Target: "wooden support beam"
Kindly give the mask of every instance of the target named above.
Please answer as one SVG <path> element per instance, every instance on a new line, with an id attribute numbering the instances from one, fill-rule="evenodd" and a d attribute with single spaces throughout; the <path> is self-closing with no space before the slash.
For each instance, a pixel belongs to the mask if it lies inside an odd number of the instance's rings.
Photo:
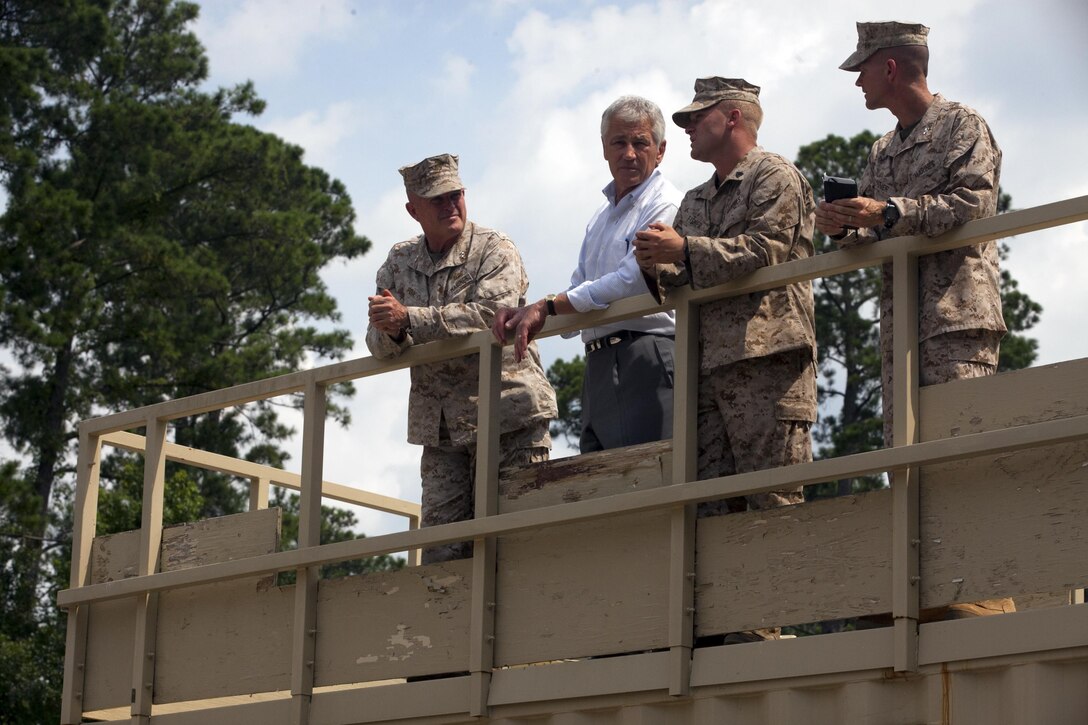
<path id="1" fill-rule="evenodd" d="M 325 425 L 327 409 L 326 386 L 310 382 L 305 391 L 301 486 L 298 545 L 300 550 L 320 547 L 321 513 Z M 308 725 L 314 682 L 317 596 L 320 573 L 319 565 L 297 568 L 292 636 L 292 672 L 291 676 L 292 714 L 294 725 Z"/>
<path id="2" fill-rule="evenodd" d="M 912 672 L 918 669 L 919 566 L 919 469 L 914 467 L 895 470 L 890 474 L 893 490 L 892 541 L 892 595 L 894 626 L 894 666 L 896 671 Z M 893 260 L 893 438 L 896 449 L 917 444 L 919 435 L 918 410 L 919 369 L 918 360 L 918 261 L 916 256 L 899 250 Z"/>
<path id="3" fill-rule="evenodd" d="M 165 447 L 168 424 L 165 420 L 150 417 L 146 422 L 147 449 L 144 462 L 144 477 L 140 541 L 137 565 L 137 576 L 148 576 L 158 571 L 162 537 L 165 478 Z M 133 677 L 131 714 L 134 725 L 149 723 L 152 712 L 158 604 L 158 593 L 143 593 L 136 597 L 136 621 L 132 673 Z"/>
<path id="4" fill-rule="evenodd" d="M 483 718 L 487 713 L 495 642 L 496 542 L 494 537 L 479 537 L 474 539 L 474 553 L 470 621 L 469 664 L 470 676 L 469 715 Z M 500 457 L 502 348 L 491 343 L 480 347 L 478 415 L 475 484 L 475 515 L 477 519 L 495 516 L 498 512 L 498 477 Z"/>
<path id="5" fill-rule="evenodd" d="M 669 623 L 670 671 L 669 690 L 672 696 L 687 696 L 690 691 L 691 657 L 694 634 L 695 528 L 696 506 L 688 504 L 671 511 L 670 528 L 669 593 Z M 681 303 L 676 309 L 676 336 L 674 374 L 672 483 L 685 484 L 697 479 L 697 406 L 700 365 L 699 356 L 699 307 L 690 303 Z"/>
<path id="6" fill-rule="evenodd" d="M 97 504 L 98 500 L 101 456 L 101 439 L 80 430 L 76 474 L 76 494 L 73 512 L 72 556 L 70 586 L 76 588 L 90 583 L 90 560 L 93 540 L 96 532 Z M 90 605 L 81 605 L 68 611 L 62 702 L 61 725 L 73 725 L 82 722 L 84 679 L 85 673 L 88 617 Z"/>

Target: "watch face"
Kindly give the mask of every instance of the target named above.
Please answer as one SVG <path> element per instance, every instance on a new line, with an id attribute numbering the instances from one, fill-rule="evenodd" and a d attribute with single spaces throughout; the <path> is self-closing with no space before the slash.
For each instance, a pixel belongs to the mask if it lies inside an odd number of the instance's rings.
<path id="1" fill-rule="evenodd" d="M 897 207 L 890 202 L 885 207 L 883 217 L 884 215 L 884 223 L 886 228 L 891 228 L 897 223 L 900 217 L 900 213 Z"/>

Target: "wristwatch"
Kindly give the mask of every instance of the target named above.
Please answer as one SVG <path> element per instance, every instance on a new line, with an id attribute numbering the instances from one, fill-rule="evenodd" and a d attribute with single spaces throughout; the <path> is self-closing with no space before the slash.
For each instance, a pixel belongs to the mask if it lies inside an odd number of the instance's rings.
<path id="1" fill-rule="evenodd" d="M 895 205 L 893 201 L 888 200 L 883 212 L 884 228 L 889 230 L 895 226 L 900 219 L 901 215 L 899 208 Z"/>
<path id="2" fill-rule="evenodd" d="M 547 311 L 548 316 L 557 316 L 557 311 L 555 305 L 556 294 L 548 294 L 545 298 L 546 305 Z"/>

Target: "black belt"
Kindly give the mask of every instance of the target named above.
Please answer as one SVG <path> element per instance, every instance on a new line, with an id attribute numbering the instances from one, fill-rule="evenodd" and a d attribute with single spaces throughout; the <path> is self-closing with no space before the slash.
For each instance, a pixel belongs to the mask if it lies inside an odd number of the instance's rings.
<path id="1" fill-rule="evenodd" d="M 646 332 L 629 330 L 621 330 L 611 334 L 595 339 L 585 345 L 586 354 L 610 347 L 625 341 L 639 338 L 643 336 L 655 334 Z M 673 336 L 663 336 L 671 339 Z"/>

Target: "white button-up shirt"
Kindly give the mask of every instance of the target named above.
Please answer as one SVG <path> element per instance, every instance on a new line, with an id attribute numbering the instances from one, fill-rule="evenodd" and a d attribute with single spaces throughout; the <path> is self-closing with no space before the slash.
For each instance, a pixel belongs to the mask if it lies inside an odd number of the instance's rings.
<path id="1" fill-rule="evenodd" d="M 647 293 L 648 289 L 634 255 L 633 241 L 636 233 L 654 222 L 672 224 L 683 194 L 656 169 L 646 180 L 615 203 L 615 181 L 611 182 L 602 190 L 606 200 L 589 221 L 581 248 L 578 266 L 571 278 L 571 285 L 566 294 L 573 307 L 580 312 L 607 308 L 615 300 Z M 631 330 L 656 334 L 673 335 L 675 331 L 675 317 L 672 311 L 581 330 L 582 342 L 588 342 L 621 330 Z M 575 333 L 568 333 L 563 337 L 573 337 Z"/>

